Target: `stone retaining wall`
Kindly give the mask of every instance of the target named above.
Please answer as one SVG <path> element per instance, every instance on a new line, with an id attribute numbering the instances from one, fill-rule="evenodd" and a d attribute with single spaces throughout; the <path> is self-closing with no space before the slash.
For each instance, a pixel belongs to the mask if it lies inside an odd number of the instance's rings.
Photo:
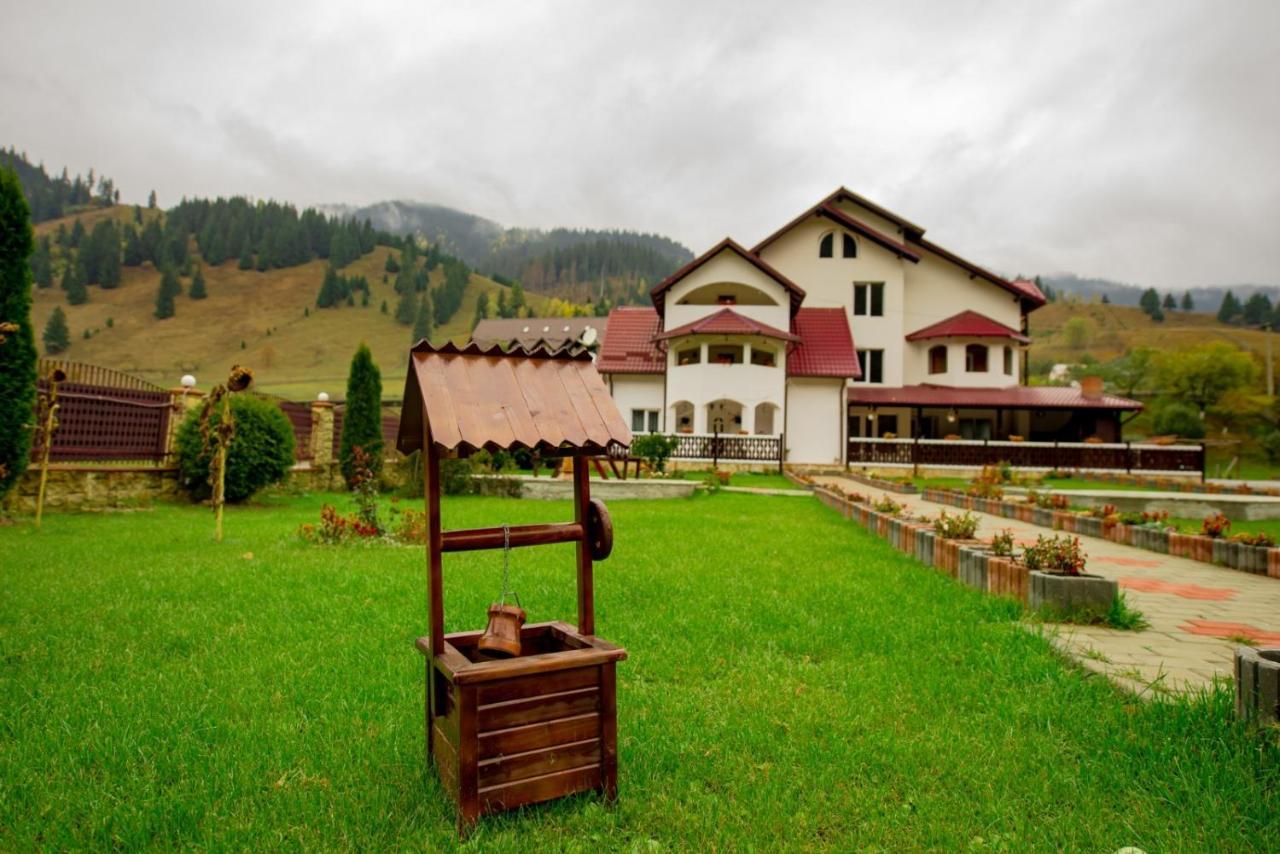
<path id="1" fill-rule="evenodd" d="M 144 506 L 158 499 L 172 499 L 182 496 L 176 468 L 138 466 L 134 467 L 86 466 L 60 464 L 49 466 L 45 503 L 47 509 L 72 510 L 92 510 Z M 40 475 L 38 467 L 30 467 L 4 500 L 3 509 L 6 514 L 34 513 Z"/>

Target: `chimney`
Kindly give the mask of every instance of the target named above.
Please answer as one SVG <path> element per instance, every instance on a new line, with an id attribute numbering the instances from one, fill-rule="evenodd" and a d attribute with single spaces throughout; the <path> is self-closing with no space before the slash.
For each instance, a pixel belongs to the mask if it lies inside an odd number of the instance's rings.
<path id="1" fill-rule="evenodd" d="M 1096 400 L 1102 398 L 1103 388 L 1103 379 L 1099 376 L 1087 376 L 1080 379 L 1080 390 L 1082 397 L 1092 400 Z"/>

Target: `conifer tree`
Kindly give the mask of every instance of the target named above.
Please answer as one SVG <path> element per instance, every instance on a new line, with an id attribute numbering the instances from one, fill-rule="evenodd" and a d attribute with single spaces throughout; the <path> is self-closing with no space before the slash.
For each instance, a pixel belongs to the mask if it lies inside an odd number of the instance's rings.
<path id="1" fill-rule="evenodd" d="M 1218 321 L 1224 323 L 1230 323 L 1234 322 L 1241 312 L 1241 305 L 1231 290 L 1227 290 L 1224 295 L 1217 316 Z"/>
<path id="2" fill-rule="evenodd" d="M 388 314 L 388 305 L 385 299 L 381 303 L 380 312 L 385 315 Z"/>
<path id="3" fill-rule="evenodd" d="M 349 487 L 354 479 L 353 449 L 359 446 L 367 455 L 375 474 L 381 469 L 383 445 L 381 417 L 381 395 L 382 391 L 380 373 L 366 344 L 362 342 L 351 362 L 346 391 L 346 405 L 343 421 L 339 456 L 341 469 Z"/>
<path id="4" fill-rule="evenodd" d="M 79 248 L 83 243 L 86 233 L 85 228 L 81 219 L 77 218 L 74 222 L 70 233 L 69 244 L 69 248 Z"/>
<path id="5" fill-rule="evenodd" d="M 80 260 L 68 260 L 61 283 L 61 287 L 66 293 L 68 304 L 73 305 L 80 305 L 88 302 L 88 296 L 83 265 Z"/>
<path id="6" fill-rule="evenodd" d="M 1181 301 L 1181 310 L 1185 312 L 1189 312 L 1194 310 L 1194 304 L 1190 292 L 1186 291 L 1183 295 Z"/>
<path id="7" fill-rule="evenodd" d="M 49 319 L 43 332 L 42 338 L 46 355 L 55 355 L 64 351 L 70 346 L 70 334 L 64 311 L 59 305 L 54 310 Z"/>
<path id="8" fill-rule="evenodd" d="M 415 318 L 416 313 L 417 301 L 412 290 L 407 290 L 400 294 L 395 313 L 395 317 L 397 321 L 403 324 L 408 325 L 413 323 Z"/>
<path id="9" fill-rule="evenodd" d="M 36 378 L 36 351 L 31 322 L 32 277 L 28 259 L 34 244 L 30 210 L 17 174 L 9 168 L 0 167 L 0 323 L 4 328 L 0 345 L 0 497 L 4 496 L 26 471 L 30 452 L 31 432 L 28 428 L 34 417 Z"/>
<path id="10" fill-rule="evenodd" d="M 181 285 L 176 272 L 172 267 L 166 267 L 162 273 L 155 306 L 154 316 L 158 319 L 165 319 L 173 317 L 175 313 L 175 297 L 182 293 Z"/>
<path id="11" fill-rule="evenodd" d="M 250 270 L 254 268 L 254 258 L 252 242 L 247 235 L 242 243 L 238 264 L 239 270 Z"/>
<path id="12" fill-rule="evenodd" d="M 145 258 L 142 244 L 137 228 L 127 227 L 125 232 L 123 263 L 125 266 L 136 267 L 141 266 Z"/>
<path id="13" fill-rule="evenodd" d="M 411 339 L 415 342 L 425 339 L 429 339 L 431 332 L 431 308 L 428 294 L 423 294 L 419 300 Z"/>
<path id="14" fill-rule="evenodd" d="M 155 190 L 154 189 L 150 191 L 148 198 L 148 209 L 155 209 L 157 206 L 157 199 Z"/>
<path id="15" fill-rule="evenodd" d="M 477 299 L 475 313 L 472 322 L 471 329 L 473 332 L 481 320 L 487 318 L 488 312 L 488 292 L 481 291 Z"/>
<path id="16" fill-rule="evenodd" d="M 190 298 L 194 300 L 204 300 L 207 296 L 206 287 L 201 265 L 197 264 L 195 267 L 189 291 Z"/>
<path id="17" fill-rule="evenodd" d="M 1166 310 L 1176 310 L 1177 304 L 1175 299 L 1171 292 L 1165 295 L 1163 302 L 1163 308 Z"/>
<path id="18" fill-rule="evenodd" d="M 1244 322 L 1249 325 L 1260 325 L 1269 321 L 1272 313 L 1272 306 L 1269 298 L 1263 292 L 1255 292 L 1245 301 L 1242 311 L 1242 317 Z"/>
<path id="19" fill-rule="evenodd" d="M 39 239 L 36 250 L 31 257 L 31 266 L 36 286 L 43 289 L 53 286 L 53 265 L 50 238 L 46 235 Z"/>

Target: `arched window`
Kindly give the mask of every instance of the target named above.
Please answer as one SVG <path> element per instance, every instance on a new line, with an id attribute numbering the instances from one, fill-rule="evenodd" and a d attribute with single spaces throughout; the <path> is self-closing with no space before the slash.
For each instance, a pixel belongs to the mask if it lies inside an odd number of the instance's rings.
<path id="1" fill-rule="evenodd" d="M 968 344 L 965 348 L 966 372 L 975 373 L 984 373 L 988 371 L 988 346 L 979 344 Z"/>
<path id="2" fill-rule="evenodd" d="M 857 258 L 857 248 L 856 243 L 852 235 L 845 233 L 843 235 L 843 258 Z"/>
<path id="3" fill-rule="evenodd" d="M 834 233 L 828 233 L 823 235 L 820 242 L 819 255 L 820 258 L 832 258 L 834 245 Z"/>
<path id="4" fill-rule="evenodd" d="M 946 345 L 937 345 L 929 349 L 928 355 L 929 361 L 929 374 L 939 374 L 947 372 L 947 351 L 948 349 Z"/>

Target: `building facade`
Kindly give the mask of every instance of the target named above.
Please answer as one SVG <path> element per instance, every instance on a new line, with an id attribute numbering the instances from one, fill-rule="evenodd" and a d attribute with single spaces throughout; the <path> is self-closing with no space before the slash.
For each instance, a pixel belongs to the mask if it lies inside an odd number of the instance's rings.
<path id="1" fill-rule="evenodd" d="M 1005 279 L 925 239 L 923 228 L 842 187 L 750 249 L 727 238 L 653 288 L 653 308 L 625 307 L 610 313 L 597 365 L 635 432 L 708 433 L 781 436 L 787 462 L 827 465 L 845 462 L 851 438 L 1051 439 L 1056 441 L 1119 440 L 1121 413 L 1140 408 L 1140 404 L 1087 389 L 1026 387 L 1027 314 L 1044 304 L 1045 298 L 1032 281 Z"/>

